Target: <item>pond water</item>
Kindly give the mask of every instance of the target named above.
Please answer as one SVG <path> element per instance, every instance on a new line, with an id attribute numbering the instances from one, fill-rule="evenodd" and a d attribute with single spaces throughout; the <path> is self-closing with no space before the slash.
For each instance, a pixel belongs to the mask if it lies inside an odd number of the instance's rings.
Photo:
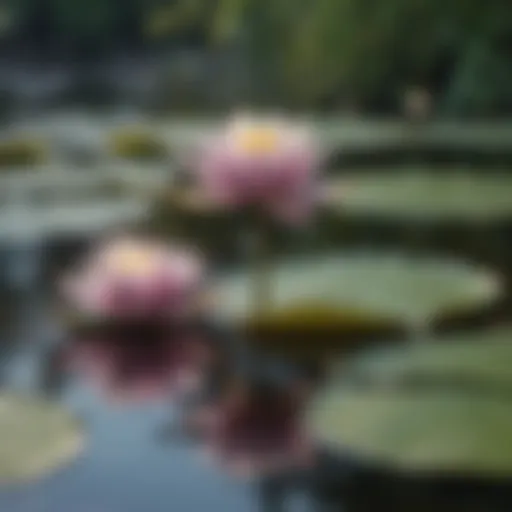
<path id="1" fill-rule="evenodd" d="M 150 405 L 116 408 L 77 382 L 65 383 L 58 398 L 85 422 L 87 433 L 86 449 L 78 459 L 57 473 L 37 481 L 14 488 L 0 488 L 0 510 L 7 512 L 128 512 L 180 510 L 198 511 L 213 510 L 240 512 L 254 510 L 255 504 L 250 486 L 230 479 L 208 464 L 194 447 L 167 441 L 163 446 L 158 437 L 159 430 L 173 415 L 172 407 L 165 403 Z M 38 394 L 44 352 L 41 348 L 45 337 L 51 336 L 53 329 L 44 293 L 36 286 L 23 295 L 15 295 L 4 290 L 2 294 L 1 342 L 2 346 L 0 366 L 4 387 L 27 390 Z M 2 438 L 1 443 L 10 441 Z"/>

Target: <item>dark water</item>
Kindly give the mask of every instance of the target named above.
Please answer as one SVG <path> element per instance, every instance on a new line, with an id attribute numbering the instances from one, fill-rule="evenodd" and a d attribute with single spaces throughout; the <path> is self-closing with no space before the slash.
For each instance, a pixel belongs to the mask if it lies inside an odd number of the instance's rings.
<path id="1" fill-rule="evenodd" d="M 224 512 L 241 512 L 255 510 L 256 504 L 251 485 L 232 480 L 210 465 L 196 448 L 179 442 L 159 443 L 158 431 L 174 415 L 171 406 L 165 403 L 128 407 L 108 404 L 79 382 L 65 383 L 58 399 L 85 421 L 87 436 L 87 444 L 84 453 L 70 465 L 60 471 L 41 480 L 14 488 L 0 488 L 0 512 L 145 512 L 218 510 Z M 45 339 L 51 339 L 54 328 L 48 309 L 49 303 L 41 287 L 33 283 L 23 291 L 0 290 L 1 309 L 0 322 L 0 335 L 2 346 L 0 357 L 0 370 L 3 375 L 2 386 L 39 392 L 45 351 L 43 347 Z"/>

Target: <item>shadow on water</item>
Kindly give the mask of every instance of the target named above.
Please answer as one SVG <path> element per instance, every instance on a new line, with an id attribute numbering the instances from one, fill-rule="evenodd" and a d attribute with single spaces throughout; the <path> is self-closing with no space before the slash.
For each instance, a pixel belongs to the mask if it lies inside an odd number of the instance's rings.
<path id="1" fill-rule="evenodd" d="M 348 455 L 341 461 L 323 453 L 323 471 L 312 479 L 313 487 L 321 497 L 322 511 L 329 512 L 345 510 L 352 512 L 369 512 L 375 510 L 386 512 L 407 512 L 413 510 L 424 512 L 436 511 L 441 512 L 507 512 L 511 508 L 512 499 L 509 480 L 468 478 L 460 475 L 417 475 L 391 471 L 387 468 L 376 464 L 367 464 Z"/>

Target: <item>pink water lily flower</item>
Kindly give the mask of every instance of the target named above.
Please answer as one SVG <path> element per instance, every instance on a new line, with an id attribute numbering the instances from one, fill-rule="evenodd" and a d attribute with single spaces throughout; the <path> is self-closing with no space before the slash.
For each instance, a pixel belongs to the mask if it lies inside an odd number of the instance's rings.
<path id="1" fill-rule="evenodd" d="M 78 269 L 65 278 L 62 284 L 63 298 L 81 314 L 96 318 L 145 320 L 150 319 L 180 319 L 192 314 L 197 305 L 204 283 L 204 269 L 201 257 L 187 249 L 168 247 L 156 241 L 127 238 L 122 238 L 110 241 L 89 255 Z"/>
<path id="2" fill-rule="evenodd" d="M 197 166 L 199 181 L 207 198 L 223 206 L 236 208 L 249 206 L 256 207 L 278 220 L 288 223 L 299 223 L 305 221 L 311 215 L 317 194 L 316 188 L 320 161 L 318 148 L 312 133 L 307 127 L 280 118 L 264 117 L 243 117 L 237 116 L 216 136 L 211 139 L 200 156 Z"/>

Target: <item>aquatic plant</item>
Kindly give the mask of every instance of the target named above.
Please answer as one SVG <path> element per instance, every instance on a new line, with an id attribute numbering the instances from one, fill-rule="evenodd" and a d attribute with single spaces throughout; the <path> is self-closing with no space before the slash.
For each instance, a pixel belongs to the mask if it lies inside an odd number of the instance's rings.
<path id="1" fill-rule="evenodd" d="M 140 128 L 125 128 L 122 130 L 112 133 L 109 141 L 110 151 L 116 156 L 121 158 L 139 160 L 158 160 L 167 156 L 169 151 L 165 143 L 156 136 Z"/>
<path id="2" fill-rule="evenodd" d="M 74 459 L 82 450 L 84 446 L 84 434 L 78 420 L 57 404 L 24 394 L 1 392 L 0 397 L 0 435 L 3 441 L 2 445 L 0 463 L 0 487 L 15 485 L 36 479 L 60 469 Z"/>
<path id="3" fill-rule="evenodd" d="M 92 251 L 78 267 L 63 279 L 61 289 L 64 298 L 72 308 L 85 317 L 120 320 L 184 319 L 193 314 L 200 305 L 201 294 L 204 290 L 204 266 L 200 256 L 190 250 L 177 247 L 169 247 L 155 240 L 121 237 L 109 241 Z"/>
<path id="4" fill-rule="evenodd" d="M 47 155 L 47 149 L 44 144 L 39 141 L 30 139 L 17 139 L 13 140 L 7 140 L 0 143 L 0 167 L 4 172 L 13 167 L 28 167 L 41 164 L 45 162 Z"/>
<path id="5" fill-rule="evenodd" d="M 293 224 L 305 221 L 311 214 L 315 202 L 316 182 L 319 166 L 319 152 L 312 133 L 306 127 L 281 118 L 238 116 L 228 122 L 224 128 L 206 144 L 198 164 L 198 176 L 205 194 L 217 201 L 219 205 L 236 208 L 248 207 L 257 209 L 275 219 Z"/>
<path id="6" fill-rule="evenodd" d="M 276 224 L 288 227 L 302 225 L 310 219 L 319 196 L 318 177 L 320 166 L 320 152 L 313 133 L 305 126 L 283 118 L 268 116 L 234 116 L 219 132 L 206 142 L 196 162 L 197 182 L 205 200 L 218 206 L 247 216 L 246 230 L 251 238 L 251 251 L 255 277 L 253 290 L 255 314 L 269 308 L 271 297 L 271 270 L 272 250 L 270 236 L 272 229 Z"/>

